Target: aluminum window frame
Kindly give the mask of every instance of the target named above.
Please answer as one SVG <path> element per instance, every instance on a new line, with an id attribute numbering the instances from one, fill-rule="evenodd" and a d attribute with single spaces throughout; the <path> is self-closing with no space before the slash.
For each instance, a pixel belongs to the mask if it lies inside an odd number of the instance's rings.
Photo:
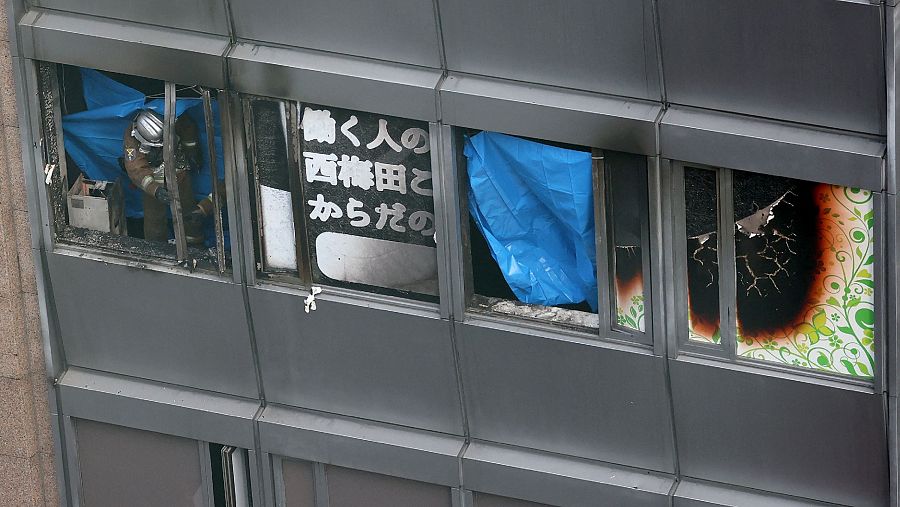
<path id="1" fill-rule="evenodd" d="M 269 285 L 286 289 L 298 289 L 305 294 L 310 292 L 313 286 L 327 288 L 328 293 L 361 301 L 372 300 L 387 302 L 399 308 L 439 313 L 442 318 L 448 318 L 451 297 L 445 265 L 449 256 L 445 242 L 441 240 L 445 227 L 443 223 L 446 212 L 443 208 L 445 200 L 442 171 L 440 123 L 429 121 L 430 160 L 432 173 L 434 220 L 438 242 L 435 248 L 437 271 L 438 291 L 435 296 L 413 293 L 408 294 L 398 289 L 353 282 L 341 282 L 347 285 L 331 285 L 313 280 L 312 259 L 312 246 L 308 238 L 306 209 L 303 196 L 306 184 L 303 175 L 299 128 L 299 107 L 308 102 L 299 99 L 235 92 L 234 97 L 241 117 L 235 122 L 242 130 L 244 169 L 251 213 L 243 218 L 249 222 L 252 238 L 245 240 L 245 248 L 249 247 L 247 264 L 254 267 L 247 272 L 249 284 L 258 286 Z M 255 167 L 255 145 L 249 101 L 264 100 L 281 103 L 286 109 L 289 163 L 294 220 L 295 243 L 297 251 L 297 274 L 267 269 L 263 253 L 259 181 Z M 372 114 L 388 114 L 375 111 L 352 110 Z M 339 105 L 319 104 L 323 106 L 346 109 Z"/>
<path id="2" fill-rule="evenodd" d="M 874 286 L 873 300 L 875 317 L 874 337 L 873 375 L 868 379 L 803 367 L 741 357 L 736 352 L 736 294 L 737 290 L 735 252 L 734 189 L 732 184 L 734 171 L 753 172 L 682 161 L 671 160 L 672 175 L 668 192 L 672 195 L 669 225 L 672 231 L 670 248 L 674 269 L 674 302 L 672 309 L 674 314 L 670 320 L 674 326 L 674 359 L 709 361 L 744 370 L 748 369 L 759 373 L 770 372 L 798 379 L 814 379 L 834 385 L 847 385 L 875 393 L 884 392 L 886 371 L 885 356 L 889 340 L 886 336 L 886 297 L 885 246 L 887 239 L 885 225 L 885 198 L 883 190 L 865 189 L 872 193 L 874 218 L 873 235 L 873 249 L 874 261 L 872 267 Z M 715 171 L 717 183 L 716 201 L 718 206 L 717 221 L 719 243 L 719 297 L 721 340 L 719 346 L 689 340 L 688 335 L 686 234 L 685 230 L 684 169 L 689 168 Z"/>
<path id="3" fill-rule="evenodd" d="M 68 172 L 62 120 L 59 69 L 60 63 L 40 60 L 33 60 L 35 86 L 39 101 L 37 112 L 40 158 L 34 162 L 42 165 L 45 184 L 39 191 L 47 199 L 41 203 L 47 216 L 46 225 L 49 251 L 67 250 L 137 262 L 141 266 L 211 274 L 231 278 L 234 269 L 226 263 L 221 202 L 214 203 L 214 226 L 217 251 L 208 261 L 209 265 L 197 264 L 186 244 L 183 219 L 180 215 L 171 221 L 175 238 L 174 253 L 136 252 L 107 245 L 62 238 L 59 234 L 75 228 L 69 225 L 65 210 L 56 210 L 56 206 L 65 206 L 68 183 Z M 174 156 L 174 146 L 167 141 L 174 124 L 174 108 L 176 84 L 164 80 L 166 111 L 164 118 L 164 161 Z M 220 107 L 220 123 L 223 132 L 223 151 L 229 150 L 224 133 L 228 122 L 224 104 L 218 98 L 212 99 L 209 88 L 200 88 L 204 111 L 204 125 L 197 125 L 209 132 L 214 130 L 214 121 L 211 116 L 213 99 Z M 218 179 L 214 142 L 209 142 L 205 148 L 211 164 L 211 178 Z M 225 153 L 222 158 L 225 168 L 224 184 L 227 195 L 231 195 L 229 155 Z M 171 189 L 174 198 L 169 209 L 181 209 L 176 187 Z M 124 172 L 119 182 L 127 186 L 130 181 Z M 103 238 L 111 237 L 115 234 L 96 231 Z M 155 243 L 141 238 L 131 238 L 136 241 Z M 214 184 L 213 190 L 215 197 L 221 198 Z M 229 215 L 234 216 L 233 206 L 229 206 Z M 225 90 L 216 90 L 221 95 Z"/>
<path id="4" fill-rule="evenodd" d="M 645 313 L 644 332 L 616 325 L 615 289 L 614 256 L 609 251 L 614 249 L 609 221 L 611 216 L 606 161 L 603 148 L 591 147 L 592 181 L 595 226 L 596 272 L 598 283 L 598 329 L 547 321 L 536 318 L 515 316 L 480 308 L 474 303 L 475 297 L 471 250 L 471 229 L 469 224 L 467 163 L 461 145 L 466 127 L 444 125 L 442 132 L 444 161 L 453 166 L 452 170 L 444 171 L 447 175 L 449 191 L 448 199 L 453 199 L 459 208 L 450 206 L 444 211 L 457 214 L 460 240 L 454 275 L 460 288 L 454 296 L 454 311 L 458 321 L 490 321 L 507 324 L 514 322 L 517 326 L 541 331 L 554 335 L 582 337 L 651 350 L 659 355 L 663 352 L 664 340 L 653 338 L 660 330 L 663 316 L 655 301 L 658 283 L 654 276 L 654 257 L 651 253 L 654 246 L 660 244 L 659 222 L 656 216 L 660 200 L 660 169 L 657 158 L 640 154 L 630 154 L 642 157 L 646 164 L 647 192 L 647 210 L 642 214 L 641 229 L 642 269 Z"/>

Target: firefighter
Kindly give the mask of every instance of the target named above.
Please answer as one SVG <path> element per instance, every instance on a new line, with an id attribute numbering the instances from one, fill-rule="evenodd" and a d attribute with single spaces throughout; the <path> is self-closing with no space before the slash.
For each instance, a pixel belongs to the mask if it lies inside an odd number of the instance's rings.
<path id="1" fill-rule="evenodd" d="M 124 133 L 124 150 L 123 165 L 130 179 L 143 193 L 144 226 L 144 239 L 164 242 L 168 240 L 167 210 L 172 199 L 165 185 L 165 171 L 163 157 L 163 118 L 153 110 L 146 109 L 139 112 Z M 175 121 L 175 160 L 178 190 L 185 218 L 185 233 L 188 244 L 200 247 L 204 242 L 203 225 L 213 208 L 211 195 L 197 203 L 193 194 L 191 173 L 199 170 L 202 160 L 198 139 L 197 125 L 185 113 Z"/>

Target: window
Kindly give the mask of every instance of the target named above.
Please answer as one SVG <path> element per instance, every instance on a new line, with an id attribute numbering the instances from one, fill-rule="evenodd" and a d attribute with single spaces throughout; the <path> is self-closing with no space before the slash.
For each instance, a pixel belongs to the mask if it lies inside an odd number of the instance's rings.
<path id="1" fill-rule="evenodd" d="M 75 482 L 80 488 L 78 492 L 81 505 L 170 505 L 232 507 L 249 507 L 251 497 L 248 452 L 244 449 L 81 419 L 74 420 L 79 478 Z"/>
<path id="2" fill-rule="evenodd" d="M 685 166 L 681 169 L 683 185 L 683 245 L 677 249 L 686 278 L 682 308 L 684 349 L 731 357 L 871 380 L 875 371 L 875 260 L 875 196 L 871 191 L 754 173 Z"/>
<path id="3" fill-rule="evenodd" d="M 450 507 L 452 503 L 450 487 L 354 469 L 277 457 L 274 460 L 275 473 L 276 497 L 278 505 L 293 507 L 314 507 L 317 497 L 327 499 L 327 504 L 334 507 L 352 507 L 356 506 L 379 507 L 410 506 Z"/>
<path id="4" fill-rule="evenodd" d="M 258 267 L 261 275 L 273 280 L 349 288 L 436 302 L 438 293 L 432 159 L 429 125 L 425 122 L 313 104 L 305 104 L 255 97 L 244 97 L 244 109 L 255 189 Z"/>
<path id="5" fill-rule="evenodd" d="M 224 167 L 216 91 L 193 87 L 184 87 L 152 79 L 39 62 L 45 172 L 56 241 L 134 257 L 177 261 L 189 267 L 224 272 L 228 264 L 228 225 L 223 213 L 225 196 Z"/>
<path id="6" fill-rule="evenodd" d="M 460 165 L 465 167 L 461 194 L 465 201 L 463 223 L 469 223 L 463 240 L 469 252 L 467 271 L 468 306 L 478 311 L 505 314 L 595 332 L 600 329 L 618 332 L 609 336 L 650 343 L 646 333 L 648 322 L 646 283 L 649 266 L 648 170 L 646 157 L 532 140 L 491 132 L 459 131 L 457 141 Z"/>

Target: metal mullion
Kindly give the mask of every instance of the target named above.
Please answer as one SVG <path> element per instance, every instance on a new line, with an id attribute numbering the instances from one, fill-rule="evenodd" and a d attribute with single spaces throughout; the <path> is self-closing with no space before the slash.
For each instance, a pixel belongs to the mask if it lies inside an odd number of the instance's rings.
<path id="1" fill-rule="evenodd" d="M 202 441 L 197 441 L 200 456 L 201 482 L 203 489 L 203 497 L 205 505 L 209 507 L 214 507 L 214 501 L 212 469 L 210 453 L 210 446 L 208 442 Z"/>
<path id="2" fill-rule="evenodd" d="M 592 182 L 594 203 L 595 243 L 596 269 L 598 300 L 598 333 L 602 335 L 612 330 L 615 308 L 611 301 L 611 289 L 614 277 L 614 257 L 610 260 L 608 253 L 608 245 L 612 243 L 609 236 L 607 225 L 607 204 L 605 158 L 602 149 L 592 148 L 591 156 L 592 160 Z"/>
<path id="3" fill-rule="evenodd" d="M 300 149 L 298 130 L 299 122 L 299 104 L 292 101 L 285 101 L 282 106 L 286 108 L 285 113 L 286 122 L 285 131 L 287 138 L 287 150 L 289 166 L 289 182 L 294 220 L 295 247 L 298 276 L 303 286 L 308 287 L 312 285 L 311 247 L 308 240 L 303 194 L 303 180 L 301 176 Z"/>
<path id="4" fill-rule="evenodd" d="M 670 162 L 670 171 L 668 171 L 668 185 L 663 186 L 663 204 L 669 205 L 663 207 L 663 212 L 669 212 L 669 221 L 663 215 L 663 255 L 668 281 L 665 290 L 668 304 L 666 308 L 667 322 L 665 333 L 668 348 L 667 356 L 672 359 L 676 358 L 680 349 L 688 338 L 687 313 L 686 252 L 685 208 L 683 166 L 678 163 Z"/>
<path id="5" fill-rule="evenodd" d="M 165 89 L 164 132 L 164 156 L 166 187 L 171 197 L 170 208 L 175 236 L 177 259 L 179 263 L 188 261 L 188 253 L 182 213 L 181 198 L 179 193 L 175 163 L 174 127 L 176 115 L 176 94 L 175 83 L 166 81 Z"/>
<path id="6" fill-rule="evenodd" d="M 327 485 L 327 474 L 325 464 L 319 462 L 313 463 L 314 471 L 314 475 L 315 503 L 316 507 L 329 507 L 329 497 Z"/>
<path id="7" fill-rule="evenodd" d="M 652 346 L 656 355 L 663 355 L 665 347 L 663 340 L 665 334 L 664 313 L 658 310 L 663 307 L 662 303 L 665 283 L 662 267 L 661 253 L 665 251 L 662 246 L 660 206 L 662 206 L 660 170 L 661 161 L 659 156 L 647 158 L 647 204 L 646 217 L 641 221 L 645 223 L 645 248 L 642 248 L 642 259 L 644 274 L 644 285 L 645 325 L 644 338 L 647 344 Z M 658 252 L 652 256 L 651 252 Z"/>
<path id="8" fill-rule="evenodd" d="M 443 159 L 443 128 L 439 123 L 429 122 L 430 154 L 433 191 L 433 203 L 436 231 L 436 248 L 440 318 L 449 320 L 454 313 L 453 309 L 452 270 L 451 261 L 453 245 L 448 225 L 448 212 L 454 207 L 447 204 L 454 201 L 452 187 L 445 185 L 444 167 L 449 165 L 451 161 Z"/>
<path id="9" fill-rule="evenodd" d="M 245 173 L 252 174 L 252 182 L 248 181 L 248 186 L 252 184 L 252 187 L 248 193 L 252 197 L 251 202 L 252 216 L 248 218 L 252 227 L 255 231 L 253 237 L 253 259 L 248 259 L 247 265 L 248 273 L 256 273 L 258 269 L 265 267 L 265 252 L 263 226 L 264 217 L 262 215 L 259 176 L 256 167 L 257 162 L 256 141 L 251 102 L 252 98 L 243 95 L 240 99 L 242 115 L 243 137 L 245 148 L 245 161 L 248 169 Z M 261 258 L 255 259 L 257 252 Z"/>
<path id="10" fill-rule="evenodd" d="M 275 507 L 284 507 L 287 505 L 285 495 L 285 488 L 283 472 L 283 463 L 284 459 L 280 456 L 271 455 L 270 459 L 272 460 L 272 485 L 274 489 L 274 495 Z"/>
<path id="11" fill-rule="evenodd" d="M 457 195 L 456 214 L 448 217 L 448 223 L 457 227 L 460 240 L 457 247 L 451 250 L 451 256 L 456 256 L 456 264 L 453 272 L 454 286 L 453 294 L 454 299 L 453 314 L 454 321 L 462 322 L 465 318 L 465 311 L 472 303 L 474 296 L 474 281 L 471 246 L 470 213 L 468 199 L 469 183 L 467 161 L 459 144 L 465 141 L 460 131 L 445 125 L 442 137 L 442 153 L 445 160 L 451 161 L 452 165 L 447 172 L 445 180 L 448 190 L 452 184 L 454 189 L 449 191 Z M 454 215 L 457 222 L 451 222 Z"/>
<path id="12" fill-rule="evenodd" d="M 717 184 L 719 223 L 718 243 L 720 330 L 721 341 L 728 356 L 732 360 L 736 360 L 736 284 L 735 245 L 734 193 L 732 169 L 720 169 L 717 173 Z"/>
<path id="13" fill-rule="evenodd" d="M 210 178 L 212 186 L 211 191 L 214 217 L 216 240 L 216 255 L 219 273 L 225 273 L 224 231 L 221 213 L 221 206 L 219 192 L 218 168 L 216 156 L 212 106 L 210 91 L 203 87 L 202 94 L 204 113 L 204 120 L 207 139 L 207 146 L 210 171 Z"/>

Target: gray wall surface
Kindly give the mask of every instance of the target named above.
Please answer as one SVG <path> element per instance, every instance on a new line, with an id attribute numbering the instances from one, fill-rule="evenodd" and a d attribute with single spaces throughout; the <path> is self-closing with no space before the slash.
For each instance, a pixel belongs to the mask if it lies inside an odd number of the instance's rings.
<path id="1" fill-rule="evenodd" d="M 74 375 L 53 393 L 64 399 L 58 421 L 95 407 L 97 421 L 126 423 L 130 420 L 104 411 L 126 406 L 160 420 L 160 430 L 212 441 L 252 426 L 254 493 L 259 505 L 276 505 L 272 455 L 319 463 L 312 478 L 281 470 L 294 495 L 307 495 L 326 467 L 338 483 L 371 485 L 369 491 L 387 491 L 371 474 L 391 476 L 386 482 L 420 481 L 423 495 L 459 507 L 524 502 L 551 505 L 584 505 L 586 497 L 621 505 L 713 504 L 732 492 L 759 505 L 885 504 L 897 488 L 888 479 L 897 469 L 895 422 L 896 387 L 882 382 L 896 365 L 888 362 L 871 385 L 692 358 L 676 349 L 668 209 L 651 198 L 652 240 L 663 247 L 652 255 L 653 348 L 596 335 L 473 313 L 464 309 L 465 285 L 457 175 L 448 126 L 489 129 L 664 158 L 659 181 L 652 182 L 663 201 L 669 198 L 667 158 L 861 186 L 882 193 L 894 167 L 895 139 L 886 137 L 889 118 L 883 36 L 885 7 L 856 1 L 616 0 L 485 0 L 290 2 L 160 2 L 149 13 L 103 0 L 39 0 L 29 11 L 13 11 L 20 94 L 26 163 L 34 208 L 47 320 L 47 352 Z M 230 188 L 241 223 L 231 223 L 235 272 L 224 277 L 83 254 L 53 240 L 46 213 L 32 62 L 40 59 L 177 81 L 435 121 L 436 174 L 444 188 L 436 193 L 443 300 L 435 306 L 325 288 L 314 313 L 302 311 L 307 291 L 255 279 L 250 201 L 239 111 L 233 111 L 236 146 L 226 146 Z M 178 406 L 182 399 L 223 399 L 241 406 L 235 414 Z M 332 505 L 359 503 L 349 489 L 333 492 Z M 879 282 L 878 296 L 896 302 L 896 286 Z M 880 351 L 894 346 L 894 333 L 883 333 Z M 100 384 L 74 382 L 92 375 L 105 378 Z M 893 230 L 880 246 L 894 249 Z"/>

